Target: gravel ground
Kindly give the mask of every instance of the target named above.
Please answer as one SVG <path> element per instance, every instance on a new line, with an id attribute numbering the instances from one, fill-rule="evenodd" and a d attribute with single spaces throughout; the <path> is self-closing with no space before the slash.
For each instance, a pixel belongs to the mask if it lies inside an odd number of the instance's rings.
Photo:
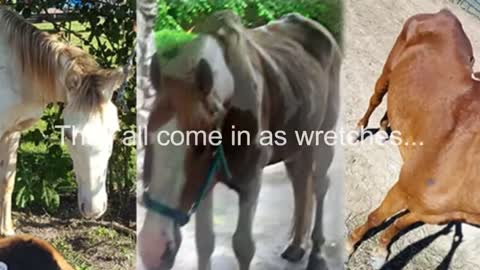
<path id="1" fill-rule="evenodd" d="M 415 14 L 423 12 L 436 12 L 445 7 L 451 9 L 461 20 L 478 56 L 480 52 L 480 21 L 447 1 L 438 0 L 406 1 L 384 0 L 366 0 L 362 1 L 346 0 L 345 58 L 343 72 L 344 107 L 347 127 L 352 129 L 365 111 L 374 86 L 389 52 L 406 19 Z M 368 213 L 377 207 L 397 178 L 401 164 L 400 156 L 396 147 L 392 145 L 376 146 L 365 142 L 347 147 L 346 186 L 347 226 L 350 230 L 366 221 Z M 436 232 L 442 230 L 445 226 L 425 226 L 413 230 L 403 237 L 392 246 L 392 256 L 403 250 L 400 262 L 409 262 L 405 269 L 435 269 L 446 257 L 452 244 L 453 232 L 439 237 L 432 236 Z M 464 241 L 454 253 L 450 269 L 480 269 L 480 229 L 463 224 Z M 348 269 L 372 269 L 369 265 L 369 260 L 376 238 L 374 237 L 361 245 L 348 264 Z M 430 235 L 427 240 L 435 240 L 427 247 L 419 251 L 419 243 L 414 249 L 405 247 Z M 372 127 L 376 127 L 385 110 L 384 103 L 376 112 L 370 122 Z M 407 259 L 414 256 L 411 262 Z M 392 269 L 399 269 L 398 265 Z"/>

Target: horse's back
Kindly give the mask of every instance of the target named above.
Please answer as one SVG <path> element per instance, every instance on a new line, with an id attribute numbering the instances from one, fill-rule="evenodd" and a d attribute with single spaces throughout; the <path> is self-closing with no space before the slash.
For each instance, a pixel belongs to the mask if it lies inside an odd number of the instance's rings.
<path id="1" fill-rule="evenodd" d="M 300 130 L 318 129 L 320 126 L 312 126 L 313 121 L 319 125 L 325 117 L 326 111 L 331 104 L 330 96 L 338 95 L 338 80 L 341 61 L 341 54 L 337 43 L 328 30 L 318 23 L 297 14 L 290 14 L 267 25 L 249 30 L 249 35 L 256 46 L 264 69 L 264 76 L 267 80 L 268 88 L 272 91 L 279 91 L 286 101 L 282 105 L 289 108 L 280 111 L 294 111 L 296 112 L 285 116 L 292 125 L 301 125 L 299 126 L 291 127 Z"/>
<path id="2" fill-rule="evenodd" d="M 428 136 L 432 126 L 436 126 L 436 137 L 441 137 L 441 132 L 447 132 L 455 125 L 457 112 L 463 105 L 457 105 L 472 88 L 472 72 L 466 69 L 473 54 L 472 47 L 457 18 L 449 10 L 443 10 L 438 13 L 415 15 L 407 20 L 387 60 L 384 71 L 388 73 L 388 107 L 389 119 L 393 129 L 398 130 L 407 136 Z M 429 114 L 425 112 L 436 112 Z"/>
<path id="3" fill-rule="evenodd" d="M 296 13 L 292 13 L 286 15 L 279 19 L 257 29 L 261 31 L 264 29 L 268 31 L 279 35 L 288 37 L 293 40 L 302 45 L 303 48 L 315 58 L 324 66 L 332 65 L 336 59 L 338 64 L 341 57 L 340 49 L 338 44 L 332 34 L 321 24 Z"/>

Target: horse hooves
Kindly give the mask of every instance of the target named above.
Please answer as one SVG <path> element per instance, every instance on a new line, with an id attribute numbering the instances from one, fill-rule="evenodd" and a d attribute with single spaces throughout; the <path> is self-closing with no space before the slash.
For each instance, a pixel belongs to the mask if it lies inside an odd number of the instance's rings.
<path id="1" fill-rule="evenodd" d="M 372 256 L 371 259 L 370 266 L 371 264 L 372 268 L 377 270 L 382 268 L 386 261 L 385 257 L 381 256 Z"/>
<path id="2" fill-rule="evenodd" d="M 345 244 L 345 248 L 347 255 L 346 260 L 348 261 L 353 254 L 355 250 L 354 244 L 348 239 L 347 240 Z"/>
<path id="3" fill-rule="evenodd" d="M 370 263 L 373 269 L 381 269 L 385 263 L 387 259 L 388 255 L 388 251 L 382 248 L 377 247 L 374 251 L 372 257 L 371 255 L 371 259 Z"/>
<path id="4" fill-rule="evenodd" d="M 310 256 L 306 270 L 328 270 L 328 267 L 326 262 L 323 258 L 315 256 Z"/>
<path id="5" fill-rule="evenodd" d="M 287 248 L 282 254 L 281 256 L 286 260 L 292 262 L 298 262 L 302 259 L 305 254 L 305 250 L 303 248 L 291 245 L 287 247 Z"/>

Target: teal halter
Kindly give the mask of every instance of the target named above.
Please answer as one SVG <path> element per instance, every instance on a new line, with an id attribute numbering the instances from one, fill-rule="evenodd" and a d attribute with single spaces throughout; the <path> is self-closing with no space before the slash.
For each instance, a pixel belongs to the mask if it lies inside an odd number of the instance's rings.
<path id="1" fill-rule="evenodd" d="M 151 198 L 147 191 L 145 192 L 143 200 L 145 207 L 149 210 L 153 211 L 158 214 L 169 218 L 173 220 L 180 226 L 184 226 L 189 222 L 191 215 L 193 215 L 197 209 L 199 205 L 205 197 L 209 189 L 212 185 L 213 179 L 218 170 L 222 167 L 227 177 L 231 179 L 231 173 L 228 166 L 223 148 L 221 144 L 216 147 L 213 158 L 209 166 L 208 172 L 205 180 L 202 185 L 200 190 L 199 195 L 188 212 L 186 213 L 180 210 L 172 208 L 162 203 Z"/>

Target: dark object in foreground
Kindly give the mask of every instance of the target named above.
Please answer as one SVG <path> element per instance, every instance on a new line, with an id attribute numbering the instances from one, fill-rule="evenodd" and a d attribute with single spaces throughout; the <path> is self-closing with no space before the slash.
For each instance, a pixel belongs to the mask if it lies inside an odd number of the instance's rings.
<path id="1" fill-rule="evenodd" d="M 0 265 L 2 263 L 6 265 L 9 270 L 29 270 L 33 269 L 52 270 L 73 270 L 74 268 L 70 265 L 68 263 L 59 252 L 52 247 L 48 242 L 28 235 L 17 236 L 9 237 L 0 239 Z"/>

